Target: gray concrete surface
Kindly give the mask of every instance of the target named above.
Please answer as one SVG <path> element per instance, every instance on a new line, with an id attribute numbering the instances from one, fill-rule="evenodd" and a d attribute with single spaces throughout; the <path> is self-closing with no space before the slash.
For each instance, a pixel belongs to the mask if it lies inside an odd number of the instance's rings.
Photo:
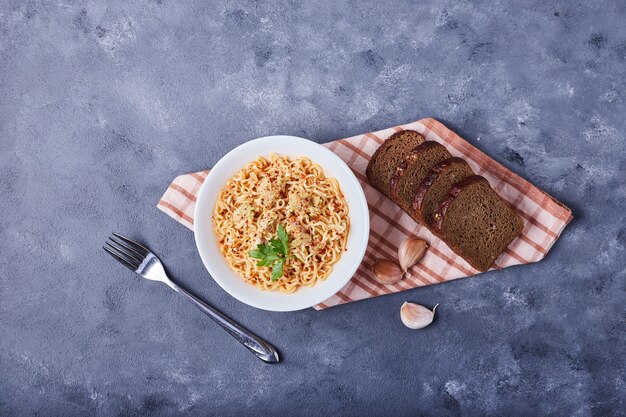
<path id="1" fill-rule="evenodd" d="M 626 175 L 626 3 L 622 1 L 475 1 L 370 2 L 345 1 L 268 2 L 78 1 L 38 2 L 11 0 L 0 3 L 0 415 L 74 416 L 97 415 L 547 415 L 592 416 L 625 415 Z M 206 273 L 194 248 L 193 235 L 154 207 L 170 180 L 179 173 L 208 168 L 235 145 L 267 134 L 295 134 L 323 142 L 426 117 L 437 117 L 500 162 L 570 205 L 576 217 L 544 262 L 316 312 L 268 313 L 242 305 L 223 292 Z M 148 243 L 165 260 L 174 278 L 279 347 L 285 361 L 276 367 L 261 363 L 200 313 L 165 287 L 138 280 L 100 249 L 110 231 L 120 231 Z M 397 313 L 404 300 L 439 306 L 436 323 L 420 332 L 403 328 Z"/>

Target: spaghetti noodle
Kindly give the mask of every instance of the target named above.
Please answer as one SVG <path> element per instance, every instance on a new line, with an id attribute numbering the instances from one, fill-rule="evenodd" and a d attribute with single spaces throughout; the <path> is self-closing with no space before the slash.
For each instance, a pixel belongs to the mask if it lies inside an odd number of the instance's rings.
<path id="1" fill-rule="evenodd" d="M 249 163 L 228 181 L 218 195 L 213 215 L 213 221 L 222 254 L 229 265 L 247 282 L 263 289 L 291 293 L 304 286 L 309 286 L 326 279 L 345 250 L 349 226 L 349 209 L 336 179 L 325 177 L 322 168 L 305 157 L 291 158 L 271 154 L 269 160 L 261 157 Z M 257 261 L 249 256 L 249 252 L 256 248 L 258 244 L 267 242 L 275 236 L 278 225 L 283 225 L 289 236 L 289 256 L 285 264 L 282 277 L 272 283 L 271 268 L 257 265 Z"/>

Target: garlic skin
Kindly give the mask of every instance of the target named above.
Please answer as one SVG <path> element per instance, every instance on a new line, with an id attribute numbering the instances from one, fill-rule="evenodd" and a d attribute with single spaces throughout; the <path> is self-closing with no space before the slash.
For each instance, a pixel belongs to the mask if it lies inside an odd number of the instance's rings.
<path id="1" fill-rule="evenodd" d="M 378 283 L 386 285 L 395 283 L 399 281 L 403 278 L 403 273 L 400 267 L 396 264 L 388 260 L 385 259 L 381 259 L 374 262 L 372 266 L 372 270 L 374 278 Z"/>
<path id="2" fill-rule="evenodd" d="M 420 260 L 424 255 L 429 245 L 422 239 L 415 237 L 409 237 L 401 243 L 398 249 L 398 258 L 402 271 L 406 273 L 408 269 Z"/>
<path id="3" fill-rule="evenodd" d="M 400 315 L 402 321 L 405 326 L 411 329 L 421 329 L 431 324 L 434 318 L 436 309 L 439 304 L 438 304 L 431 310 L 421 305 L 406 302 L 401 306 Z"/>

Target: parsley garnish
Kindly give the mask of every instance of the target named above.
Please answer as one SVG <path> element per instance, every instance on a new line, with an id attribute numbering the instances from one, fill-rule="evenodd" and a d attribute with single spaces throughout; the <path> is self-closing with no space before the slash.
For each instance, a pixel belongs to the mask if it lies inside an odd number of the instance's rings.
<path id="1" fill-rule="evenodd" d="M 256 249 L 249 252 L 249 256 L 255 259 L 258 259 L 257 266 L 272 266 L 271 277 L 271 281 L 274 282 L 278 280 L 283 274 L 284 266 L 288 257 L 288 243 L 289 237 L 283 225 L 279 223 L 277 230 L 277 237 L 270 240 L 269 244 L 258 244 Z"/>

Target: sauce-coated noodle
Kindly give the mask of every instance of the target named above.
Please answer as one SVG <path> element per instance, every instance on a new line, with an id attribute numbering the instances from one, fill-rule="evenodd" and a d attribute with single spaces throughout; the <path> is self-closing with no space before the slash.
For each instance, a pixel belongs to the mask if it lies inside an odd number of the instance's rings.
<path id="1" fill-rule="evenodd" d="M 349 226 L 348 206 L 336 179 L 325 177 L 322 168 L 305 157 L 291 158 L 271 154 L 269 160 L 261 157 L 249 163 L 229 180 L 220 192 L 214 209 L 213 220 L 221 251 L 228 263 L 245 281 L 263 289 L 291 293 L 303 286 L 310 286 L 326 278 L 345 250 Z M 289 257 L 284 268 L 283 276 L 274 282 L 271 281 L 271 267 L 256 266 L 257 260 L 250 257 L 248 252 L 256 248 L 259 243 L 265 243 L 274 238 L 279 224 L 285 227 L 289 236 Z"/>

